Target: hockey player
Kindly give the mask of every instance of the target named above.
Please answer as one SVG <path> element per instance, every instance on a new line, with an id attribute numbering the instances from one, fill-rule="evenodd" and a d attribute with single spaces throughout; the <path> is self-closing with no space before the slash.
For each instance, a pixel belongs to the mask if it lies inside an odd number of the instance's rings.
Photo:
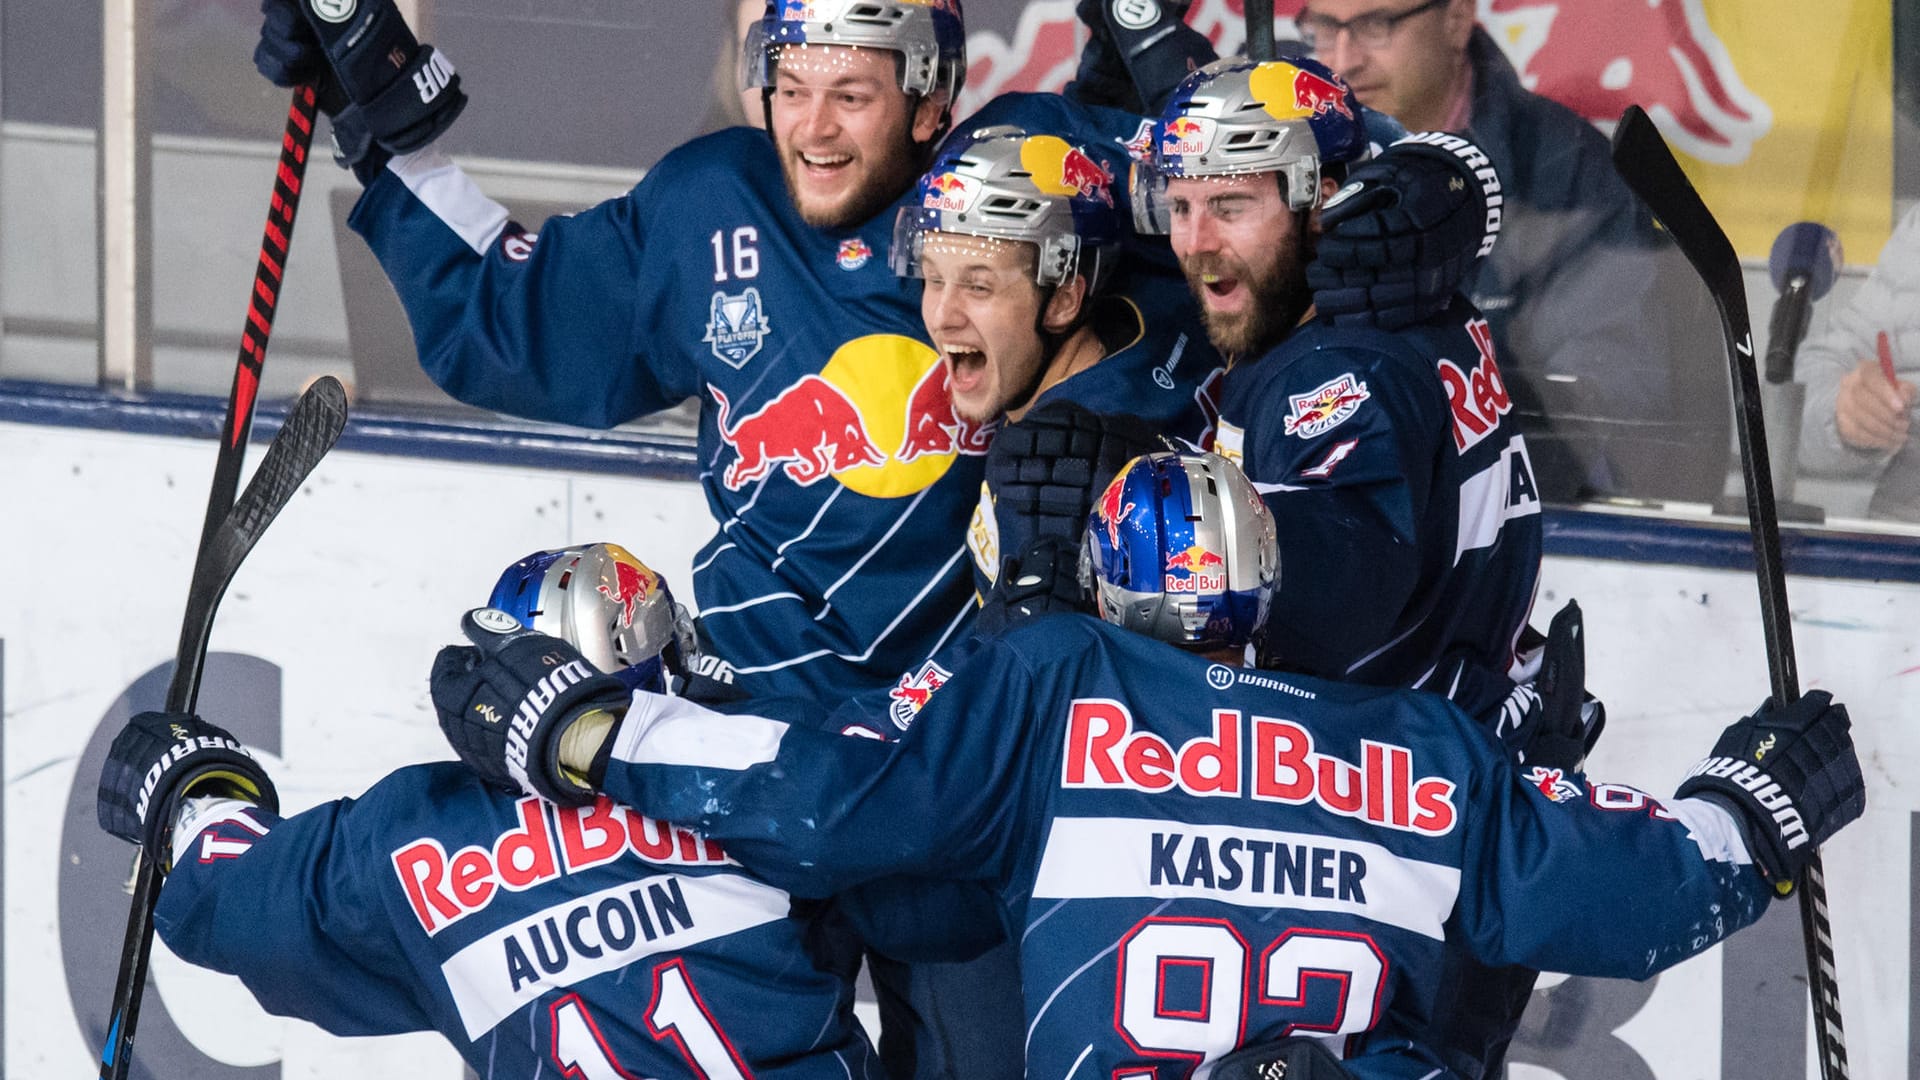
<path id="1" fill-rule="evenodd" d="M 1106 623 L 1074 615 L 1031 620 L 999 637 L 927 699 L 906 737 L 894 744 L 842 738 L 748 715 L 720 716 L 683 700 L 638 694 L 624 714 L 577 717 L 572 706 L 541 707 L 496 659 L 485 626 L 468 624 L 483 657 L 460 708 L 441 710 L 465 761 L 492 780 L 577 803 L 604 789 L 666 818 L 700 826 L 771 883 L 813 895 L 893 873 L 986 882 L 1023 954 L 1029 1075 L 1183 1076 L 1241 1046 L 1300 1032 L 1325 1041 L 1355 1077 L 1439 1075 L 1402 1036 L 1434 1015 L 1445 949 L 1467 948 L 1482 959 L 1594 976 L 1648 978 L 1758 919 L 1770 897 L 1786 895 L 1809 853 L 1862 812 L 1865 794 L 1845 709 L 1818 691 L 1783 707 L 1771 702 L 1731 725 L 1668 801 L 1572 772 L 1524 780 L 1471 717 L 1440 696 L 1247 669 L 1190 650 L 1240 648 L 1260 619 L 1263 592 L 1278 573 L 1263 506 L 1223 463 L 1145 459 L 1123 471 L 1088 524 L 1088 563 Z M 528 714 L 513 738 L 473 717 L 524 703 Z"/>
<path id="2" fill-rule="evenodd" d="M 510 221 L 433 143 L 463 107 L 465 90 L 445 57 L 417 43 L 390 0 L 269 0 L 256 64 L 275 83 L 320 80 L 341 154 L 368 187 L 349 220 L 377 254 L 408 312 L 424 369 L 456 399 L 517 415 L 605 428 L 698 397 L 702 484 L 719 530 L 694 561 L 701 641 L 749 690 L 830 699 L 891 682 L 957 635 L 973 609 L 963 539 L 977 496 L 988 430 L 955 415 L 940 358 L 928 344 L 918 314 L 919 289 L 887 269 L 895 206 L 908 192 L 947 123 L 966 68 L 958 0 L 772 0 L 747 39 L 748 78 L 761 87 L 769 131 L 734 128 L 692 141 L 659 161 L 631 193 L 530 231 Z M 996 98 L 970 124 L 1020 123 L 1052 95 Z M 1432 172 L 1422 182 L 1446 185 L 1451 169 Z"/>
<path id="3" fill-rule="evenodd" d="M 1510 693 L 1516 642 L 1532 604 L 1541 548 L 1538 499 L 1524 443 L 1515 429 L 1484 319 L 1457 294 L 1445 311 L 1394 330 L 1336 326 L 1316 315 L 1304 274 L 1315 244 L 1317 213 L 1342 201 L 1329 167 L 1355 160 L 1361 146 L 1350 89 L 1313 60 L 1256 63 L 1230 58 L 1203 67 L 1178 86 L 1156 126 L 1136 205 L 1145 225 L 1168 231 L 1215 345 L 1233 361 L 1223 389 L 1217 449 L 1243 466 L 1271 503 L 1290 561 L 1263 647 L 1263 664 L 1368 684 L 1413 686 L 1446 693 L 1470 712 L 1483 714 Z M 1411 137 L 1406 153 L 1472 154 L 1471 146 L 1437 135 Z M 1396 167 L 1384 159 L 1357 167 L 1357 175 Z"/>
<path id="4" fill-rule="evenodd" d="M 156 910 L 156 930 L 171 949 L 189 962 L 237 975 L 269 1012 L 310 1020 L 336 1035 L 366 1035 L 438 1030 L 480 1076 L 746 1076 L 838 1079 L 876 1075 L 871 1047 L 847 1008 L 848 984 L 814 965 L 786 893 L 747 876 L 719 843 L 604 800 L 569 807 L 503 793 L 452 762 L 410 766 L 379 780 L 366 793 L 282 818 L 272 780 L 226 730 L 192 716 L 142 713 L 113 742 L 98 789 L 101 827 L 173 862 Z M 494 659 L 517 680 L 543 680 L 555 705 L 572 711 L 621 706 L 633 688 L 660 689 L 665 666 L 678 660 L 671 596 L 659 578 L 619 548 L 547 554 L 501 583 L 503 603 L 529 578 L 551 603 L 552 628 L 593 628 L 578 638 L 608 675 L 559 640 L 537 635 Z M 553 589 L 546 570 L 577 576 L 576 587 Z"/>

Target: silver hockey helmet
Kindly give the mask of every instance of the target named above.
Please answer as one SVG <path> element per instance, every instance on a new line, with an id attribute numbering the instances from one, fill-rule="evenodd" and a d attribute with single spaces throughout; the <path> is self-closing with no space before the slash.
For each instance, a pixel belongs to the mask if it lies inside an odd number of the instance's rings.
<path id="1" fill-rule="evenodd" d="M 1142 233 L 1166 234 L 1170 219 L 1165 196 L 1167 179 L 1278 173 L 1289 208 L 1299 212 L 1317 205 L 1322 167 L 1362 160 L 1370 150 L 1359 106 L 1346 82 L 1312 58 L 1295 57 L 1258 63 L 1242 58 L 1225 58 L 1206 65 L 1184 78 L 1153 125 L 1148 155 L 1132 171 L 1131 190 L 1135 228 Z"/>
<path id="2" fill-rule="evenodd" d="M 904 92 L 924 97 L 944 90 L 950 103 L 960 93 L 966 74 L 965 34 L 959 0 L 768 0 L 765 13 L 747 32 L 744 75 L 747 88 L 773 86 L 776 61 L 782 48 L 812 45 L 837 45 L 891 50 L 902 56 L 901 85 Z"/>
<path id="3" fill-rule="evenodd" d="M 684 610 L 675 603 L 664 579 L 625 549 L 609 542 L 532 553 L 506 569 L 496 584 L 488 604 L 515 617 L 524 626 L 569 641 L 595 667 L 634 688 L 665 691 L 668 675 L 683 672 L 692 643 L 691 624 Z"/>
<path id="4" fill-rule="evenodd" d="M 1267 506 L 1238 467 L 1220 455 L 1161 452 L 1135 458 L 1119 471 L 1089 514 L 1080 568 L 1083 586 L 1105 621 L 1182 647 L 1198 649 L 1245 646 L 1261 628 L 1279 580 L 1276 528 Z"/>
<path id="5" fill-rule="evenodd" d="M 1038 251 L 1035 279 L 1042 286 L 1060 285 L 1079 273 L 1096 289 L 1111 267 L 1122 223 L 1115 199 L 1113 166 L 1101 160 L 1103 152 L 1090 150 L 1051 134 L 1032 134 L 1009 124 L 957 134 L 943 145 L 928 171 L 920 178 L 907 205 L 898 212 L 889 261 L 896 275 L 921 277 L 921 253 L 930 234 L 947 233 L 1032 244 Z M 1110 156 L 1125 160 L 1117 147 Z"/>

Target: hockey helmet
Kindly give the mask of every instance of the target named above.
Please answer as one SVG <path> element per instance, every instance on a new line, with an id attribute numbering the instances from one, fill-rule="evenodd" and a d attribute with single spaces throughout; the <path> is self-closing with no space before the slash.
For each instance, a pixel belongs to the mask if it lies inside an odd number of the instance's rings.
<path id="1" fill-rule="evenodd" d="M 776 62 L 782 48 L 812 45 L 836 45 L 892 50 L 903 58 L 900 74 L 903 92 L 924 97 L 944 90 L 950 102 L 959 95 L 966 73 L 965 35 L 959 0 L 768 0 L 764 15 L 748 30 L 744 72 L 747 88 L 773 86 Z"/>
<path id="2" fill-rule="evenodd" d="M 1081 272 L 1096 289 L 1114 261 L 1122 224 L 1115 200 L 1113 169 L 1092 152 L 1055 135 L 1032 135 L 1009 124 L 956 135 L 945 143 L 897 216 L 890 261 L 896 275 L 919 278 L 922 249 L 930 233 L 947 233 L 1032 244 L 1039 251 L 1035 278 L 1041 286 L 1057 286 Z"/>
<path id="3" fill-rule="evenodd" d="M 619 545 L 598 543 L 533 553 L 507 567 L 496 584 L 488 604 L 515 617 L 524 626 L 569 641 L 596 669 L 621 679 L 631 688 L 665 692 L 669 675 L 683 673 L 691 642 L 691 622 L 673 599 L 664 579 Z"/>
<path id="4" fill-rule="evenodd" d="M 1263 624 L 1279 578 L 1276 528 L 1268 508 L 1239 468 L 1220 455 L 1162 452 L 1136 457 L 1121 469 L 1095 504 L 1088 520 L 1081 561 L 1082 584 L 1104 621 L 1189 649 L 1238 647 L 1249 643 Z"/>
<path id="5" fill-rule="evenodd" d="M 1313 59 L 1296 57 L 1259 63 L 1242 58 L 1223 58 L 1196 70 L 1183 79 L 1152 126 L 1148 156 L 1133 168 L 1131 184 L 1135 226 L 1142 233 L 1165 234 L 1170 226 L 1165 193 L 1167 179 L 1277 173 L 1290 210 L 1303 211 L 1317 205 L 1322 168 L 1363 160 L 1370 148 L 1358 102 L 1343 78 Z"/>

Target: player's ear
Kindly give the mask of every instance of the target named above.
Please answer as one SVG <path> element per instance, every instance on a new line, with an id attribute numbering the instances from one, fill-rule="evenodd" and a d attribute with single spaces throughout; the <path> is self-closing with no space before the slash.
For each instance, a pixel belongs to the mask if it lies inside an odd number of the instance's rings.
<path id="1" fill-rule="evenodd" d="M 1041 323 L 1047 331 L 1053 333 L 1062 333 L 1071 328 L 1079 318 L 1087 300 L 1088 282 L 1086 277 L 1078 274 L 1053 290 L 1047 300 Z"/>
<path id="2" fill-rule="evenodd" d="M 1318 198 L 1309 215 L 1308 225 L 1311 235 L 1318 237 L 1321 233 L 1320 210 L 1341 186 L 1341 180 L 1323 175 L 1320 181 Z"/>
<path id="3" fill-rule="evenodd" d="M 918 98 L 912 120 L 912 142 L 923 145 L 933 140 L 939 131 L 950 101 L 947 91 L 940 91 Z"/>

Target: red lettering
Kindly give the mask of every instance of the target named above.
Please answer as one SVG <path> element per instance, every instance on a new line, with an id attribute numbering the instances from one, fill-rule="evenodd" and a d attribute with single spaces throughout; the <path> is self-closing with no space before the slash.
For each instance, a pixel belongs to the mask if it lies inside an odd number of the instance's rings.
<path id="1" fill-rule="evenodd" d="M 1114 749 L 1127 736 L 1130 726 L 1130 717 L 1125 708 L 1116 702 L 1105 700 L 1075 700 L 1070 707 L 1063 786 L 1119 786 L 1123 781 L 1113 757 Z M 1089 781 L 1086 774 L 1088 763 L 1098 775 L 1097 780 Z"/>
<path id="2" fill-rule="evenodd" d="M 699 858 L 699 839 L 693 832 L 683 829 L 676 829 L 675 833 L 681 858 L 687 862 L 697 862 Z"/>
<path id="3" fill-rule="evenodd" d="M 1294 724 L 1279 720 L 1256 718 L 1253 725 L 1255 774 L 1253 794 L 1255 798 L 1291 803 L 1303 803 L 1313 796 L 1314 780 L 1308 761 L 1312 741 L 1305 730 Z"/>
<path id="4" fill-rule="evenodd" d="M 1386 783 L 1385 746 L 1363 739 L 1362 750 L 1366 784 L 1366 820 L 1377 823 L 1386 821 L 1386 813 L 1384 804 Z"/>
<path id="5" fill-rule="evenodd" d="M 606 796 L 600 796 L 591 806 L 558 808 L 557 815 L 562 854 L 570 873 L 615 860 L 625 851 L 627 840 L 626 832 L 614 811 L 614 805 Z"/>
<path id="6" fill-rule="evenodd" d="M 705 838 L 704 843 L 703 857 L 705 861 L 718 863 L 725 862 L 727 858 L 722 847 L 717 841 Z"/>
<path id="7" fill-rule="evenodd" d="M 493 865 L 485 852 L 475 848 L 467 848 L 456 854 L 452 866 L 452 880 L 453 894 L 461 905 L 470 910 L 484 907 L 491 897 L 496 887 L 493 877 Z"/>
<path id="8" fill-rule="evenodd" d="M 541 801 L 533 797 L 520 799 L 517 807 L 522 825 L 520 829 L 504 834 L 494 848 L 494 862 L 500 881 L 510 889 L 520 890 L 558 875 L 555 850 Z"/>
<path id="9" fill-rule="evenodd" d="M 461 913 L 458 904 L 444 892 L 445 853 L 436 841 L 424 839 L 392 854 L 391 860 L 418 921 L 429 934 L 435 933 L 443 922 L 450 922 Z"/>
<path id="10" fill-rule="evenodd" d="M 1232 710 L 1215 710 L 1212 717 L 1213 735 L 1211 740 L 1197 737 L 1184 744 L 1179 754 L 1179 774 L 1183 786 L 1192 794 L 1234 796 L 1240 795 L 1240 713 Z M 1214 764 L 1211 771 L 1203 771 L 1202 765 L 1208 762 Z"/>
<path id="11" fill-rule="evenodd" d="M 1317 769 L 1318 786 L 1314 793 L 1319 802 L 1334 812 L 1350 816 L 1359 816 L 1364 801 L 1369 801 L 1369 786 L 1364 780 L 1360 769 L 1352 764 L 1330 756 L 1312 755 Z"/>
<path id="12" fill-rule="evenodd" d="M 673 839 L 671 827 L 627 809 L 626 814 L 630 841 L 634 849 L 642 858 L 658 862 L 670 859 L 673 853 Z"/>
<path id="13" fill-rule="evenodd" d="M 1409 804 L 1411 792 L 1411 775 L 1412 757 L 1411 752 L 1401 747 L 1389 746 L 1387 750 L 1388 779 L 1391 804 L 1391 824 L 1400 828 L 1409 828 L 1411 823 L 1411 808 Z"/>
<path id="14" fill-rule="evenodd" d="M 1175 763 L 1174 754 L 1166 742 L 1152 733 L 1142 732 L 1129 737 L 1124 753 L 1124 761 L 1127 777 L 1135 786 L 1148 791 L 1162 791 L 1172 786 Z"/>
<path id="15" fill-rule="evenodd" d="M 1416 830 L 1436 835 L 1443 835 L 1450 831 L 1455 823 L 1456 813 L 1451 801 L 1451 794 L 1455 787 L 1454 783 L 1435 777 L 1429 777 L 1419 782 L 1414 788 L 1414 803 L 1422 811 L 1413 818 L 1412 827 Z"/>

